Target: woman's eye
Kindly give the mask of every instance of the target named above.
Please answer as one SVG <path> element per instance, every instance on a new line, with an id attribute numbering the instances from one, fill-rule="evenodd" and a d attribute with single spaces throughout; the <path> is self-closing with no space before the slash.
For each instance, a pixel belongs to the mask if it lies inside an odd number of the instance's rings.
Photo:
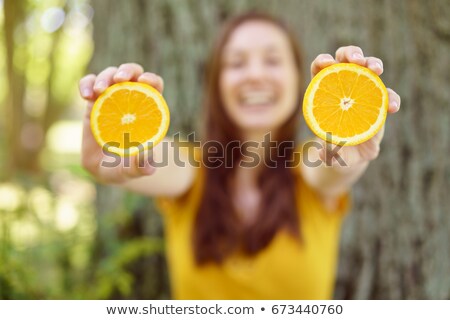
<path id="1" fill-rule="evenodd" d="M 227 67 L 234 69 L 236 69 L 241 68 L 244 64 L 245 63 L 241 60 L 232 60 L 226 63 Z"/>
<path id="2" fill-rule="evenodd" d="M 281 64 L 281 62 L 280 58 L 276 57 L 267 57 L 265 61 L 266 65 L 271 66 L 277 66 Z"/>

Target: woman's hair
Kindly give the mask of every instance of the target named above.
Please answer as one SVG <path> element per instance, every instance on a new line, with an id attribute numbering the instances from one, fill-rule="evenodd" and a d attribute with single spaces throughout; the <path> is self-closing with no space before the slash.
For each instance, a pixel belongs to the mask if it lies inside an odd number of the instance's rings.
<path id="1" fill-rule="evenodd" d="M 204 136 L 205 142 L 216 141 L 222 145 L 214 155 L 226 160 L 213 168 L 205 166 L 204 188 L 195 222 L 193 236 L 195 257 L 198 264 L 210 261 L 220 263 L 228 255 L 238 248 L 249 254 L 254 254 L 268 245 L 279 229 L 285 229 L 295 236 L 300 236 L 295 191 L 295 180 L 292 168 L 286 168 L 286 162 L 293 158 L 293 147 L 296 137 L 301 101 L 303 94 L 302 58 L 300 48 L 294 35 L 283 22 L 267 14 L 250 12 L 232 18 L 225 24 L 215 44 L 207 67 L 204 102 L 205 128 Z M 280 128 L 274 137 L 273 133 L 271 140 L 277 142 L 277 148 L 272 148 L 271 160 L 277 165 L 270 167 L 265 165 L 259 173 L 257 184 L 261 197 L 257 221 L 248 227 L 240 221 L 232 201 L 233 197 L 232 182 L 234 170 L 242 158 L 240 148 L 224 148 L 232 141 L 241 141 L 242 137 L 235 123 L 230 119 L 225 110 L 219 88 L 219 80 L 222 67 L 222 52 L 231 35 L 237 27 L 249 21 L 261 21 L 269 23 L 283 30 L 290 44 L 298 71 L 300 87 L 298 91 L 297 108 Z M 208 164 L 208 155 L 205 151 L 202 162 Z"/>

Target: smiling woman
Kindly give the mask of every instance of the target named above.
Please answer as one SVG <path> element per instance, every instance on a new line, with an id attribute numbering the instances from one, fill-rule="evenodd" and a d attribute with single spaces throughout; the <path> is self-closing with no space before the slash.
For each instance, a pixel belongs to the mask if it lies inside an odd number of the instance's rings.
<path id="1" fill-rule="evenodd" d="M 106 183 L 116 184 L 145 195 L 156 197 L 165 221 L 166 246 L 173 296 L 179 299 L 326 299 L 333 296 L 341 222 L 348 209 L 350 188 L 365 170 L 369 162 L 377 157 L 382 132 L 359 146 L 341 148 L 338 153 L 346 162 L 344 166 L 338 163 L 328 166 L 321 162 L 327 158 L 321 150 L 309 148 L 305 156 L 313 162 L 319 161 L 319 166 L 309 167 L 304 162 L 293 168 L 286 165 L 294 158 L 294 151 L 291 147 L 296 141 L 303 92 L 302 57 L 294 35 L 284 23 L 268 15 L 251 12 L 233 18 L 227 22 L 218 36 L 209 61 L 204 97 L 204 142 L 214 142 L 222 145 L 214 156 L 230 159 L 213 168 L 207 166 L 209 155 L 196 153 L 197 159 L 202 159 L 200 167 L 194 167 L 188 160 L 188 154 L 181 154 L 183 165 L 175 160 L 176 146 L 166 137 L 165 153 L 161 143 L 154 148 L 149 162 L 136 155 L 130 158 L 130 165 L 121 164 L 115 167 L 101 166 L 105 155 L 94 139 L 90 125 L 91 108 L 98 96 L 114 83 L 129 81 L 144 82 L 163 92 L 163 79 L 156 74 L 144 71 L 140 65 L 130 63 L 107 68 L 98 75 L 88 75 L 80 81 L 80 94 L 89 102 L 83 126 L 82 164 L 96 178 Z M 351 62 L 365 67 L 380 75 L 383 70 L 379 59 L 365 56 L 359 47 L 350 46 L 337 49 L 336 59 L 328 55 L 319 55 L 312 63 L 312 75 L 337 62 Z M 255 151 L 265 160 L 251 167 L 239 166 L 240 161 L 245 155 L 245 142 L 256 143 Z M 390 91 L 390 112 L 396 112 L 400 103 L 398 95 Z M 160 163 L 163 156 L 167 166 L 155 168 L 151 163 Z M 239 141 L 237 148 L 226 148 L 228 143 Z"/>
<path id="2" fill-rule="evenodd" d="M 226 159 L 233 159 L 234 167 L 228 169 L 226 165 L 213 169 L 205 169 L 205 186 L 196 218 L 196 228 L 194 239 L 197 262 L 205 262 L 209 260 L 221 261 L 238 247 L 242 246 L 247 253 L 255 253 L 267 246 L 279 229 L 286 229 L 294 235 L 299 235 L 298 224 L 300 217 L 296 214 L 295 183 L 291 169 L 281 164 L 293 158 L 293 149 L 282 142 L 295 142 L 300 109 L 302 64 L 301 53 L 294 36 L 284 24 L 267 15 L 251 13 L 237 17 L 224 26 L 211 55 L 207 78 L 204 108 L 206 116 L 204 141 L 219 141 L 224 147 L 235 141 L 243 142 L 248 141 L 255 142 L 260 146 L 255 150 L 262 160 L 269 158 L 280 164 L 274 168 L 267 167 L 261 162 L 251 168 L 243 168 L 239 163 L 246 151 L 237 149 L 226 149 L 218 155 Z M 261 146 L 266 135 L 270 135 L 271 142 L 278 147 L 271 150 Z M 203 154 L 203 162 L 207 163 L 207 154 Z"/>
<path id="3" fill-rule="evenodd" d="M 299 88 L 301 74 L 299 50 L 295 50 L 295 56 L 292 49 L 295 43 L 289 40 L 282 28 L 274 28 L 272 23 L 262 20 L 255 20 L 244 23 L 237 28 L 224 47 L 222 71 L 220 78 L 220 89 L 223 95 L 225 109 L 232 122 L 247 132 L 251 131 L 257 134 L 265 134 L 269 130 L 276 129 L 298 108 Z M 248 140 L 252 137 L 242 137 Z"/>

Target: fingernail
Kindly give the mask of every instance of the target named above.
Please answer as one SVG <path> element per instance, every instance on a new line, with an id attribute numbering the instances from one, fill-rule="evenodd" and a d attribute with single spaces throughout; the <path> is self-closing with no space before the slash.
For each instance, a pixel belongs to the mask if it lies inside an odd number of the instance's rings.
<path id="1" fill-rule="evenodd" d="M 377 63 L 376 61 L 375 66 L 381 70 L 383 69 L 382 65 L 378 62 Z"/>
<path id="2" fill-rule="evenodd" d="M 116 75 L 117 78 L 125 78 L 129 77 L 129 74 L 127 72 L 123 71 L 119 71 Z"/>
<path id="3" fill-rule="evenodd" d="M 98 81 L 100 82 L 96 83 L 95 88 L 96 90 L 100 90 L 101 91 L 105 89 L 106 89 L 107 86 L 105 82 L 103 81 Z"/>
<path id="4" fill-rule="evenodd" d="M 333 59 L 329 57 L 326 57 L 322 59 L 322 62 L 333 62 Z"/>
<path id="5" fill-rule="evenodd" d="M 399 106 L 397 102 L 395 101 L 393 102 L 392 102 L 391 106 L 397 109 Z"/>
<path id="6" fill-rule="evenodd" d="M 91 90 L 86 88 L 82 90 L 82 96 L 85 98 L 89 98 L 91 95 Z"/>
<path id="7" fill-rule="evenodd" d="M 352 58 L 355 59 L 363 59 L 363 58 L 362 54 L 358 53 L 353 53 Z"/>

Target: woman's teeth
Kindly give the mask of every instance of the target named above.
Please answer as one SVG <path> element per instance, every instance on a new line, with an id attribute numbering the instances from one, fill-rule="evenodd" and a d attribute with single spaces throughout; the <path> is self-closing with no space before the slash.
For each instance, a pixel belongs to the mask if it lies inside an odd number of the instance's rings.
<path id="1" fill-rule="evenodd" d="M 261 91 L 262 92 L 248 92 L 242 95 L 241 100 L 244 105 L 265 105 L 273 103 L 274 100 L 273 93 L 264 91 L 265 92 Z"/>

